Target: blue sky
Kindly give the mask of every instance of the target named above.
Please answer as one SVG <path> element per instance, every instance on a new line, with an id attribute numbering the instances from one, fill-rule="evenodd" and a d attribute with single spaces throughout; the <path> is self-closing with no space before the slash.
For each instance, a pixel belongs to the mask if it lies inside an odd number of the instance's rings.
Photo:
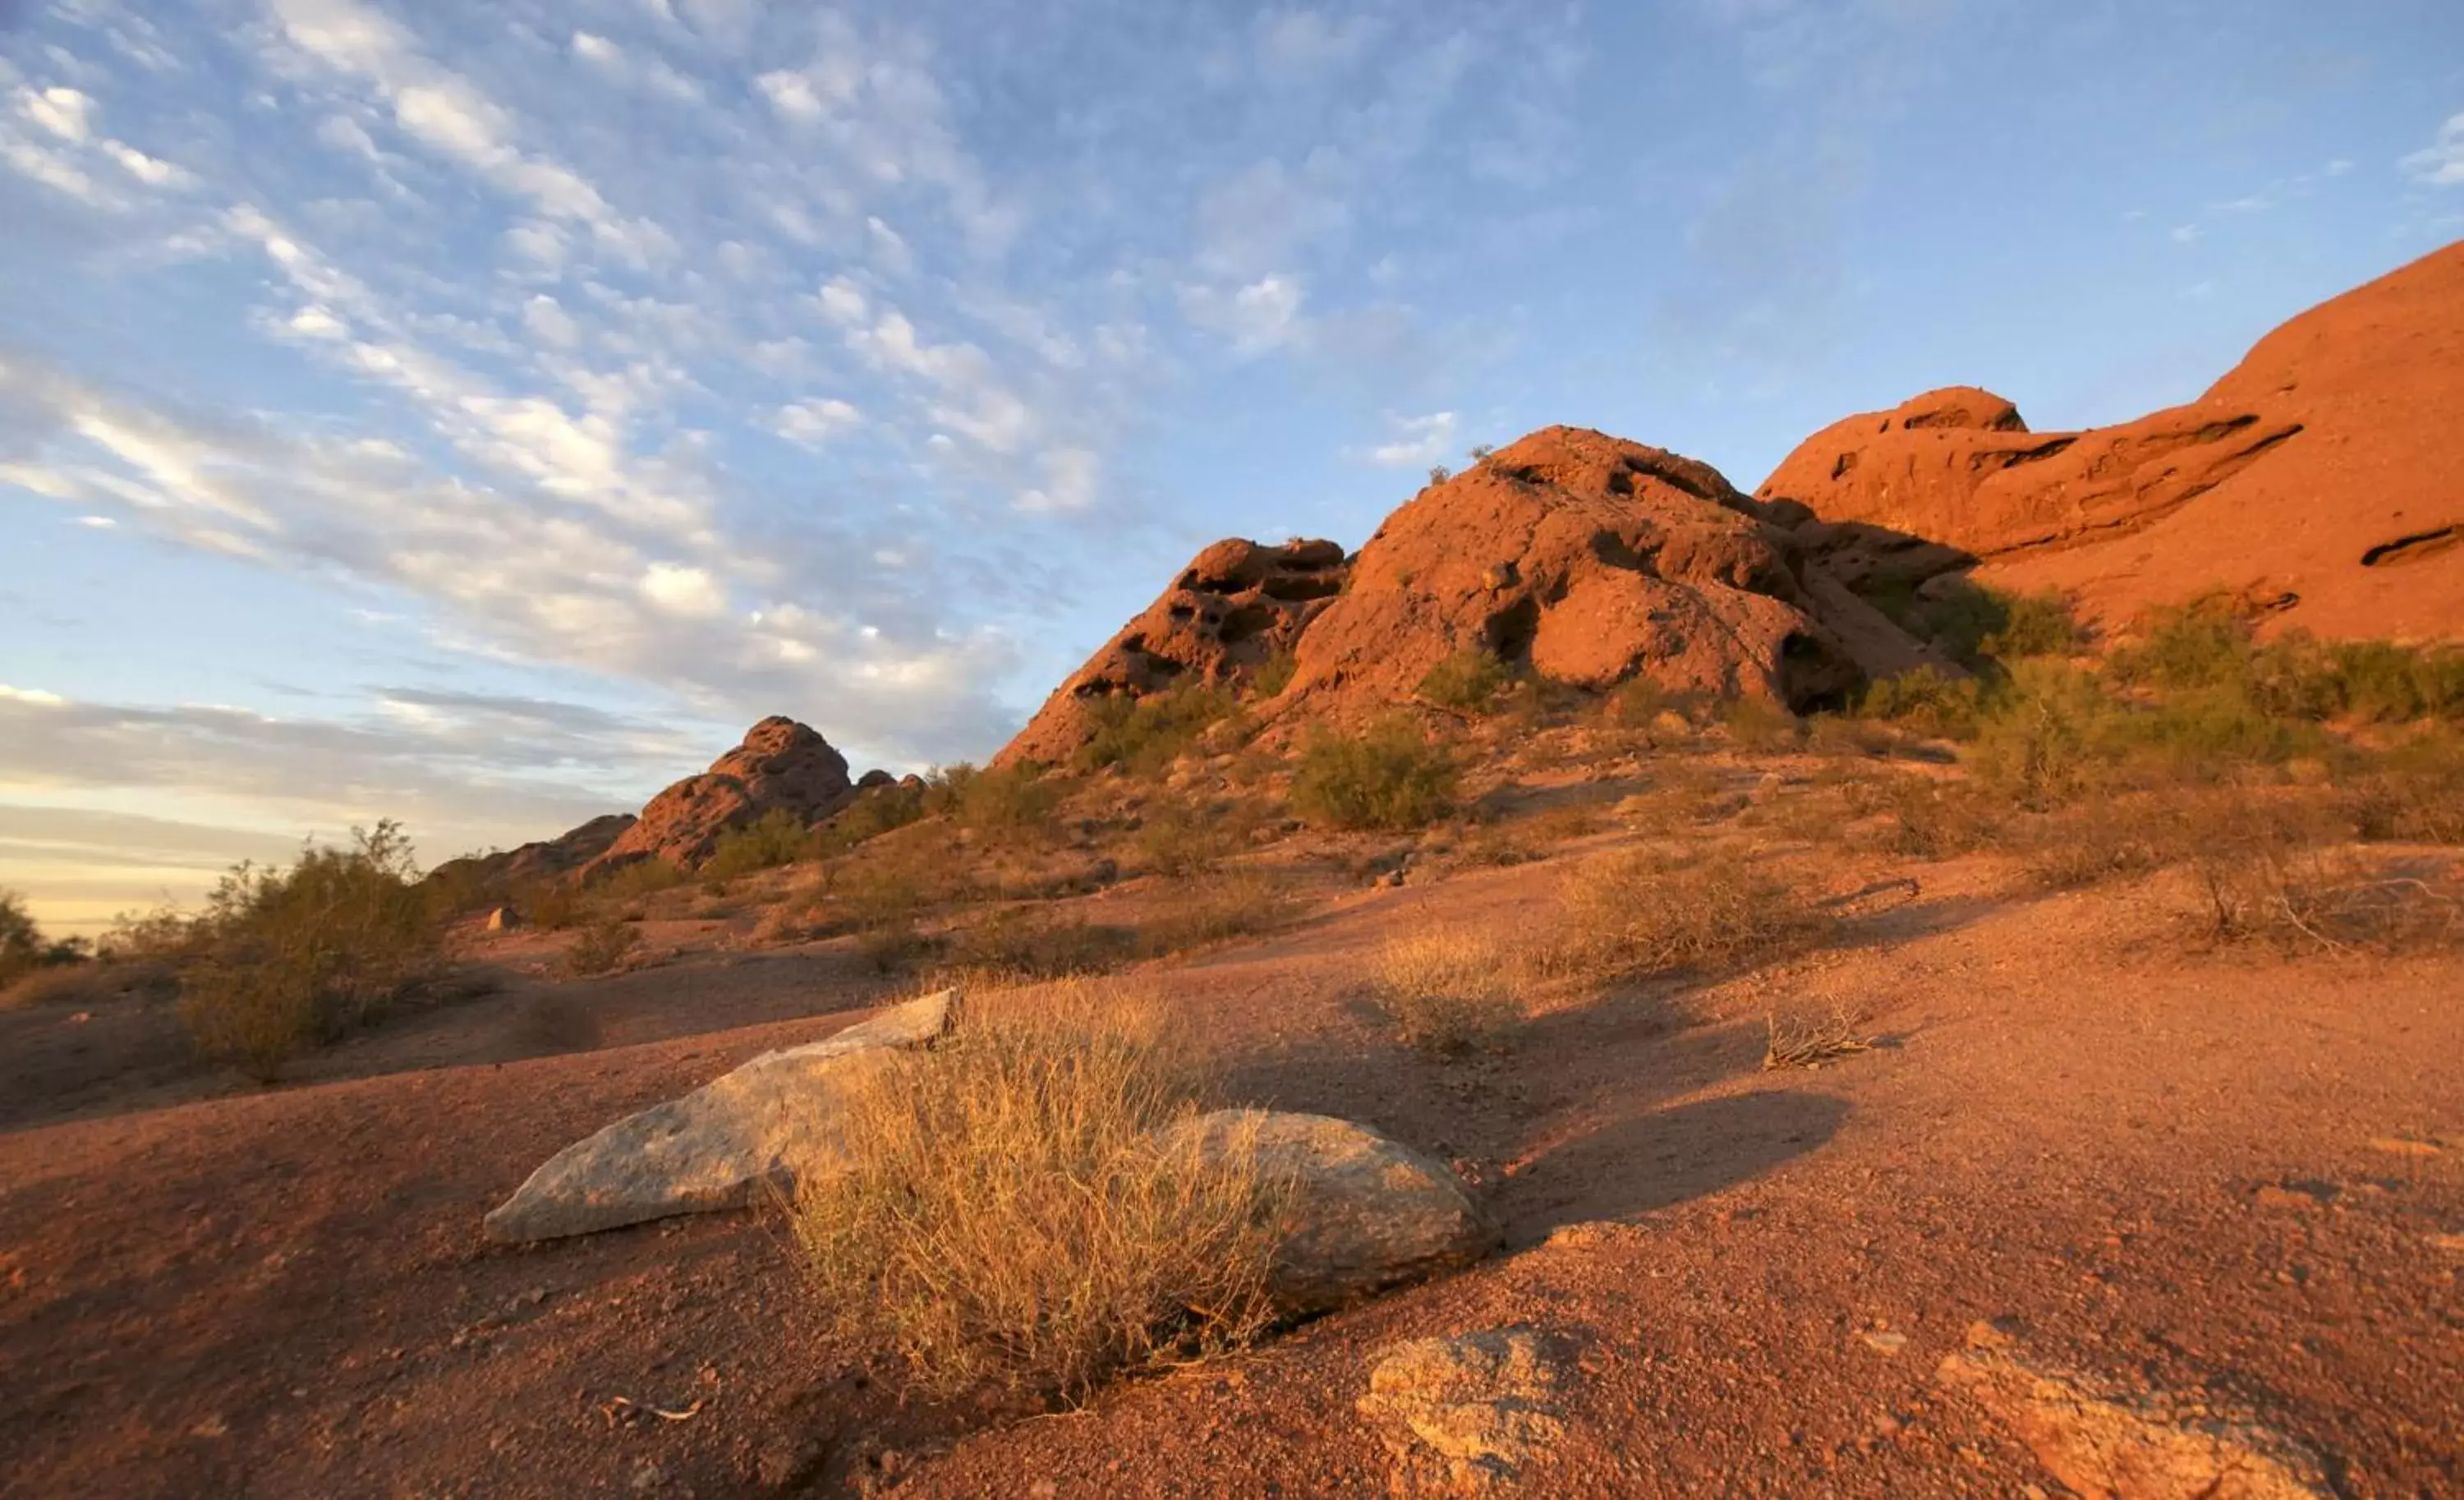
<path id="1" fill-rule="evenodd" d="M 1748 488 L 1815 427 L 1954 380 L 1992 386 L 2044 428 L 2120 419 L 2191 396 L 2284 316 L 2464 233 L 2464 10 L 2450 1 L 2022 4 L 2019 0 L 1673 0 L 1648 5 L 1385 3 L 1315 9 L 1112 0 L 913 0 L 835 8 L 748 0 L 77 0 L 0 4 L 0 877 L 63 928 L 198 890 L 218 864 L 398 815 L 429 857 L 551 833 L 697 767 L 771 711 L 811 721 L 863 766 L 982 758 L 1196 547 L 1221 535 L 1364 537 L 1430 465 L 1554 421 L 1591 425 L 1708 458 Z"/>

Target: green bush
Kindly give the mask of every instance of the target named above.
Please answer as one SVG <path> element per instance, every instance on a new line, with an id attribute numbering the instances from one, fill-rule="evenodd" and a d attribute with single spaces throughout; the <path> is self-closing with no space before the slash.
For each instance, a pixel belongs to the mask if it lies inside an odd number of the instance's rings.
<path id="1" fill-rule="evenodd" d="M 699 872 L 707 880 L 724 880 L 795 862 L 809 851 L 809 833 L 803 822 L 783 808 L 773 808 L 755 821 L 724 831 Z"/>
<path id="2" fill-rule="evenodd" d="M 202 1051 L 270 1082 L 296 1054 L 368 1019 L 431 975 L 439 963 L 438 935 L 418 888 L 410 845 L 390 821 L 355 832 L 348 849 L 308 848 L 287 871 L 239 865 L 216 887 L 203 914 L 187 921 L 185 946 L 190 957 L 182 982 L 181 1014 Z"/>
<path id="3" fill-rule="evenodd" d="M 2046 656 L 2070 656 L 2085 645 L 2084 634 L 2067 601 L 2058 595 L 1999 595 L 1988 593 L 2001 612 L 1998 624 L 1978 642 L 1977 652 L 1987 658 L 2003 663 Z"/>
<path id="4" fill-rule="evenodd" d="M 2224 601 L 2212 599 L 2152 610 L 2142 623 L 2139 637 L 2113 651 L 2106 670 L 2119 683 L 2175 691 L 2247 685 L 2255 651 L 2251 629 Z"/>
<path id="5" fill-rule="evenodd" d="M 1295 676 L 1297 665 L 1296 656 L 1290 651 L 1281 651 L 1272 654 L 1252 673 L 1247 684 L 1249 695 L 1257 699 L 1265 699 L 1279 695 Z"/>
<path id="6" fill-rule="evenodd" d="M 998 840 L 1010 841 L 1046 833 L 1062 797 L 1062 787 L 1030 764 L 984 768 L 962 762 L 935 771 L 929 779 L 924 804 L 929 811 L 948 816 L 957 826 Z"/>
<path id="7" fill-rule="evenodd" d="M 1239 712 L 1238 698 L 1226 690 L 1187 687 L 1138 697 L 1115 693 L 1094 705 L 1089 740 L 1078 751 L 1077 767 L 1088 772 L 1117 766 L 1131 775 L 1155 776 L 1197 746 L 1209 730 Z"/>
<path id="8" fill-rule="evenodd" d="M 1415 690 L 1418 696 L 1434 706 L 1470 714 L 1490 713 L 1511 677 L 1506 666 L 1493 653 L 1477 647 L 1465 647 L 1447 655 L 1425 673 Z"/>
<path id="9" fill-rule="evenodd" d="M 2122 710 L 2092 673 L 2052 660 L 2015 663 L 2010 679 L 1996 695 L 1979 725 L 1971 761 L 1981 782 L 2029 806 L 2041 809 L 2058 805 L 2085 789 L 2100 762 L 2108 757 L 2113 723 Z"/>
<path id="10" fill-rule="evenodd" d="M 861 790 L 855 800 L 812 832 L 807 842 L 811 852 L 824 855 L 846 852 L 876 837 L 920 820 L 926 813 L 927 787 L 902 782 Z"/>
<path id="11" fill-rule="evenodd" d="M 691 877 L 679 869 L 655 855 L 633 860 L 611 871 L 591 883 L 591 891 L 619 901 L 637 899 L 684 885 Z"/>
<path id="12" fill-rule="evenodd" d="M 1459 770 L 1448 749 L 1433 742 L 1406 717 L 1384 718 L 1357 735 L 1320 730 L 1304 744 L 1290 792 L 1292 807 L 1306 820 L 1332 827 L 1406 829 L 1422 827 L 1449 814 L 1455 807 Z"/>
<path id="13" fill-rule="evenodd" d="M 978 975 L 994 983 L 1029 983 L 1108 971 L 1127 961 L 1135 946 L 1135 935 L 1125 929 L 1057 918 L 1023 909 L 1011 909 L 996 913 L 955 936 L 949 944 L 948 960 L 953 967 Z"/>
<path id="14" fill-rule="evenodd" d="M 2014 596 L 1962 579 L 1947 579 L 1928 585 L 1930 591 L 1921 593 L 1902 579 L 1871 592 L 1871 602 L 1905 629 L 1965 666 L 1974 668 L 2040 656 L 2070 654 L 2079 648 L 2083 637 L 2066 601 L 2055 595 Z"/>
<path id="15" fill-rule="evenodd" d="M 1891 677 L 1878 679 L 1870 683 L 1857 705 L 1859 717 L 1900 724 L 1916 733 L 1935 738 L 1970 739 L 1977 731 L 1981 700 L 1981 684 L 1975 677 L 1954 677 L 1928 664 Z"/>

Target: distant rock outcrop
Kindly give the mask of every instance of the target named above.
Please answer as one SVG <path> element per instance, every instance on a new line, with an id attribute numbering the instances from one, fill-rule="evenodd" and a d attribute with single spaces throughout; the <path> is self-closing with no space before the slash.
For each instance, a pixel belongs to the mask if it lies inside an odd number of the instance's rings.
<path id="1" fill-rule="evenodd" d="M 1954 387 L 1836 424 L 1805 440 L 1757 491 L 1758 498 L 1837 571 L 1872 589 L 1903 587 L 1970 567 L 1979 581 L 2018 591 L 2061 590 L 2092 620 L 2123 622 L 2150 606 L 2223 593 L 2271 621 L 2330 636 L 2454 637 L 2464 630 L 2464 245 L 2454 245 L 2308 311 L 2273 332 L 2196 402 L 2121 425 L 2079 432 L 2030 432 L 2010 403 L 1982 390 Z"/>
<path id="2" fill-rule="evenodd" d="M 1451 653 L 1471 646 L 1560 681 L 1600 691 L 1644 676 L 1671 690 L 1770 698 L 1798 709 L 1844 702 L 1869 676 L 1903 671 L 1927 659 L 1924 649 L 1813 564 L 1785 529 L 1766 522 L 1713 467 L 1588 430 L 1558 427 L 1533 433 L 1424 493 L 1391 515 L 1354 560 L 1349 587 L 1301 636 L 1293 695 L 1388 702 L 1407 698 L 1431 668 Z"/>
<path id="3" fill-rule="evenodd" d="M 1137 697 L 1181 686 L 1233 687 L 1245 683 L 1262 665 L 1291 649 L 1302 631 L 1343 588 L 1348 569 L 1343 548 L 1328 540 L 1298 540 L 1272 546 L 1232 538 L 1201 551 L 1155 603 L 1134 618 L 1050 695 L 1042 709 L 1000 755 L 999 761 L 1065 761 L 1087 740 L 1096 705 L 1116 696 Z"/>
<path id="4" fill-rule="evenodd" d="M 468 883 L 466 889 L 500 893 L 571 873 L 603 855 L 636 821 L 632 814 L 611 814 L 593 819 L 554 839 L 524 844 L 514 849 L 455 859 L 440 865 L 429 877 L 433 880 Z"/>
<path id="5" fill-rule="evenodd" d="M 739 745 L 714 762 L 706 773 L 682 780 L 659 793 L 592 865 L 596 870 L 653 857 L 690 868 L 710 856 L 723 833 L 781 809 L 811 824 L 845 805 L 854 793 L 845 758 L 816 731 L 788 717 L 774 716 L 753 725 Z"/>

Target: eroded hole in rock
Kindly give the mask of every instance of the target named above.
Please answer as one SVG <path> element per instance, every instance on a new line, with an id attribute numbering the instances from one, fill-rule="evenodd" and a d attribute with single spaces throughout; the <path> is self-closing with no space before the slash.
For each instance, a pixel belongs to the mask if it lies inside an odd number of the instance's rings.
<path id="1" fill-rule="evenodd" d="M 1802 632 L 1793 632 L 1782 641 L 1778 661 L 1779 694 L 1792 712 L 1801 715 L 1845 711 L 1857 684 L 1858 671 L 1819 639 Z"/>
<path id="2" fill-rule="evenodd" d="M 1852 451 L 1840 453 L 1837 458 L 1830 476 L 1834 480 L 1840 479 L 1853 471 L 1858 463 L 1858 454 Z"/>
<path id="3" fill-rule="evenodd" d="M 1595 556 L 1605 565 L 1621 570 L 1649 573 L 1654 571 L 1645 556 L 1624 537 L 1612 532 L 1599 532 L 1591 539 L 1591 546 Z"/>
<path id="4" fill-rule="evenodd" d="M 1717 498 L 1714 489 L 1698 476 L 1680 465 L 1660 463 L 1629 453 L 1624 460 L 1627 470 L 1657 479 L 1699 499 L 1712 500 Z"/>
<path id="5" fill-rule="evenodd" d="M 1508 607 L 1489 616 L 1483 627 L 1484 641 L 1490 652 L 1503 661 L 1519 664 L 1528 661 L 1539 622 L 1540 607 L 1537 599 L 1527 595 Z"/>
<path id="6" fill-rule="evenodd" d="M 2222 421 L 2205 424 L 2190 435 L 2193 441 L 2203 443 L 2218 441 L 2256 423 L 2258 419 L 2255 414 L 2245 414 Z M 2289 430 L 2276 440 L 2292 434 Z"/>
<path id="7" fill-rule="evenodd" d="M 1197 611 L 1192 606 L 1177 604 L 1169 607 L 1167 615 L 1176 620 L 1187 620 L 1193 618 Z"/>
<path id="8" fill-rule="evenodd" d="M 2368 548 L 2361 557 L 2362 566 L 2372 567 L 2416 562 L 2464 543 L 2464 524 L 2453 524 L 2402 537 Z"/>
<path id="9" fill-rule="evenodd" d="M 1254 638 L 1270 629 L 1279 617 L 1279 612 L 1265 606 L 1247 605 L 1227 611 L 1217 629 L 1218 638 L 1226 645 L 1235 645 Z"/>

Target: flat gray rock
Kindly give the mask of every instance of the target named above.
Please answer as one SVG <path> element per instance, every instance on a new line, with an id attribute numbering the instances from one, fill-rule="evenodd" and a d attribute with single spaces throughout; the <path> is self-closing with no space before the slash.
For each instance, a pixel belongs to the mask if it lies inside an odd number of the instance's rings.
<path id="1" fill-rule="evenodd" d="M 1445 1165 L 1356 1123 L 1330 1116 L 1224 1109 L 1174 1127 L 1162 1137 L 1168 1146 L 1192 1145 L 1209 1158 L 1236 1150 L 1253 1151 L 1265 1172 L 1293 1184 L 1271 1290 L 1277 1305 L 1290 1312 L 1316 1312 L 1339 1306 L 1394 1285 L 1478 1260 L 1500 1243 L 1501 1227 L 1469 1196 Z"/>
<path id="2" fill-rule="evenodd" d="M 692 1093 L 626 1117 L 555 1155 L 484 1220 L 486 1232 L 498 1241 L 520 1243 L 588 1233 L 672 1216 L 744 1206 L 768 1184 L 789 1189 L 800 1173 L 828 1172 L 844 1158 L 839 1117 L 849 1089 L 884 1065 L 896 1049 L 930 1044 L 955 1024 L 959 992 L 946 990 L 907 1003 L 817 1043 L 762 1054 Z"/>

